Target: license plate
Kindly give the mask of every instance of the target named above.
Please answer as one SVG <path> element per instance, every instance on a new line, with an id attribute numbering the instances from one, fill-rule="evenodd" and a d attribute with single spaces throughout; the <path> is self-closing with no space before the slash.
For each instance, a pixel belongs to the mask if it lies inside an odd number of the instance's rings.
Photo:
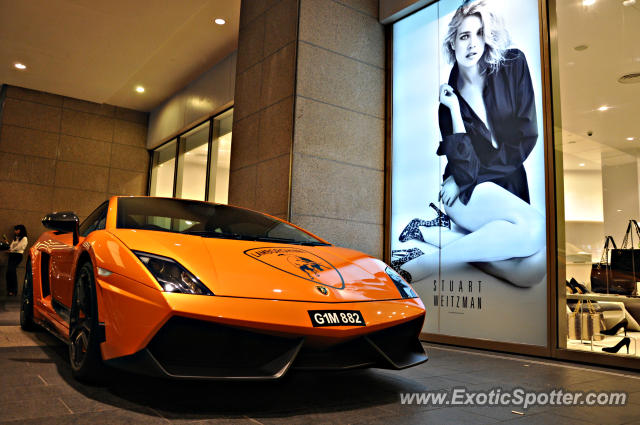
<path id="1" fill-rule="evenodd" d="M 310 310 L 308 312 L 314 327 L 341 326 L 366 326 L 362 315 L 360 311 L 352 310 Z"/>

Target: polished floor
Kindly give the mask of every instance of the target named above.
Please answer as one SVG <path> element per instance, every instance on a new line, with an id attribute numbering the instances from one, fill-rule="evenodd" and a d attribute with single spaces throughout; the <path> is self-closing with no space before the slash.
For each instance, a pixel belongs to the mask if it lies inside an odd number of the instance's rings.
<path id="1" fill-rule="evenodd" d="M 103 386 L 87 386 L 74 381 L 70 374 L 66 346 L 45 332 L 23 333 L 18 326 L 18 303 L 0 300 L 0 424 L 145 424 L 149 423 L 232 424 L 354 424 L 358 423 L 401 424 L 547 424 L 552 423 L 572 425 L 599 424 L 640 424 L 640 374 L 630 372 L 479 351 L 426 344 L 430 359 L 427 363 L 405 371 L 369 370 L 335 373 L 294 373 L 279 382 L 229 383 L 177 382 L 151 379 L 113 371 Z M 560 388 L 573 391 L 623 391 L 629 393 L 629 404 L 619 407 L 535 407 L 525 410 L 514 407 L 447 407 L 404 405 L 400 403 L 400 393 L 453 389 L 462 387 L 475 391 L 496 388 L 510 389 L 518 387 L 533 391 L 542 391 Z"/>

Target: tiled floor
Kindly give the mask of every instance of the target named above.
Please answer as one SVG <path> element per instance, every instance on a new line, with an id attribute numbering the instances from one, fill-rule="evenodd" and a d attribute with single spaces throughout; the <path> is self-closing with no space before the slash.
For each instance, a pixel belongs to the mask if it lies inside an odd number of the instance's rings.
<path id="1" fill-rule="evenodd" d="M 18 329 L 18 304 L 0 301 L 0 423 L 21 424 L 94 424 L 175 423 L 214 424 L 220 423 L 261 424 L 355 423 L 406 424 L 546 424 L 553 423 L 573 425 L 604 424 L 640 424 L 640 374 L 629 372 L 434 345 L 426 345 L 430 358 L 427 363 L 405 371 L 369 370 L 335 373 L 293 373 L 278 382 L 228 383 L 179 382 L 150 379 L 113 371 L 104 386 L 89 386 L 78 383 L 70 375 L 66 346 L 43 331 L 25 335 Z M 504 391 L 518 387 L 535 392 L 559 388 L 575 391 L 604 390 L 629 392 L 629 404 L 621 407 L 533 407 L 526 410 L 516 407 L 447 407 L 406 405 L 400 404 L 400 393 L 451 389 L 462 387 L 475 391 L 500 387 Z"/>

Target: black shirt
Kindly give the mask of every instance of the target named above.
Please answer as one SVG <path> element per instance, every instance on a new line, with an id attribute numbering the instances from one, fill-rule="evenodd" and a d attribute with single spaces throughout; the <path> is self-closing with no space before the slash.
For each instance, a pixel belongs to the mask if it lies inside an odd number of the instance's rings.
<path id="1" fill-rule="evenodd" d="M 497 69 L 486 76 L 483 91 L 483 98 L 489 123 L 498 146 L 494 148 L 491 141 L 491 133 L 457 90 L 458 72 L 458 64 L 454 64 L 448 82 L 458 97 L 460 109 L 466 132 L 453 134 L 452 118 L 449 108 L 441 104 L 439 108 L 439 123 L 443 140 L 437 150 L 437 155 L 446 155 L 448 161 L 443 178 L 452 175 L 460 189 L 459 198 L 463 204 L 467 204 L 476 185 L 485 182 L 494 182 L 530 204 L 527 178 L 523 163 L 531 152 L 537 141 L 538 136 L 534 94 L 526 58 L 519 49 L 510 49 L 505 52 L 504 62 Z"/>

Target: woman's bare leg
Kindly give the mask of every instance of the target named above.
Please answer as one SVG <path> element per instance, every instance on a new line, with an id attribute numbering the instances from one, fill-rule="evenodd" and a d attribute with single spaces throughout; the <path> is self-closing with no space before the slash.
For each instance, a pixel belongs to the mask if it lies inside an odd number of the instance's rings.
<path id="1" fill-rule="evenodd" d="M 473 262 L 472 264 L 486 273 L 512 283 L 517 286 L 528 287 L 538 284 L 546 274 L 546 251 L 542 249 L 530 257 L 513 258 L 505 260 L 490 262 Z M 465 236 L 467 234 L 438 227 L 419 227 L 424 240 L 428 244 L 437 247 L 443 247 Z"/>
<path id="2" fill-rule="evenodd" d="M 500 261 L 484 263 L 471 263 L 486 273 L 504 280 L 520 287 L 530 287 L 539 283 L 546 274 L 547 270 L 546 253 L 546 249 L 541 249 L 533 255 L 528 257 L 516 258 Z"/>
<path id="3" fill-rule="evenodd" d="M 538 284 L 546 274 L 546 251 L 542 249 L 535 254 L 529 257 L 513 258 L 505 260 L 490 262 L 473 262 L 472 264 L 486 273 L 512 283 L 517 286 L 528 287 Z M 441 228 L 432 227 L 428 228 L 421 228 L 421 232 L 426 243 L 438 247 L 443 247 L 465 236 L 464 233 L 456 232 Z"/>
<path id="4" fill-rule="evenodd" d="M 496 184 L 488 182 L 477 185 L 467 205 L 462 204 L 458 199 L 451 207 L 446 208 L 447 213 L 457 225 L 467 229 L 470 233 L 446 245 L 438 252 L 419 257 L 405 264 L 401 267 L 410 273 L 416 281 L 436 271 L 439 263 L 444 267 L 466 262 L 495 263 L 485 267 L 489 272 L 520 286 L 530 286 L 535 283 L 529 283 L 537 276 L 528 276 L 521 280 L 517 276 L 531 274 L 529 268 L 547 270 L 543 267 L 539 267 L 540 258 L 544 259 L 544 253 L 535 256 L 545 245 L 545 223 L 543 217 L 527 203 Z M 526 262 L 522 259 L 533 256 L 535 257 Z"/>
<path id="5" fill-rule="evenodd" d="M 464 236 L 466 234 L 455 231 L 449 230 L 449 229 L 436 226 L 432 227 L 425 227 L 421 226 L 419 229 L 422 235 L 425 242 L 436 247 L 443 247 Z"/>

